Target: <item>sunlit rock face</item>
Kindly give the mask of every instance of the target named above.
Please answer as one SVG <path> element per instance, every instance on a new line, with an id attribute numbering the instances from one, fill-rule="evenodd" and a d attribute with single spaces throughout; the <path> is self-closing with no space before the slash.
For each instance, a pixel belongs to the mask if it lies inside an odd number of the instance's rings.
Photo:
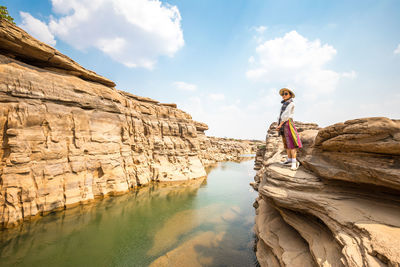
<path id="1" fill-rule="evenodd" d="M 350 120 L 317 130 L 309 129 L 300 132 L 304 147 L 299 152 L 298 158 L 302 165 L 297 171 L 293 171 L 279 163 L 283 157 L 283 147 L 278 138 L 268 137 L 266 147 L 257 153 L 256 167 L 258 171 L 253 186 L 259 191 L 259 196 L 254 205 L 257 213 L 255 230 L 257 237 L 257 256 L 261 266 L 400 266 L 400 121 L 380 117 Z"/>
<path id="2" fill-rule="evenodd" d="M 164 104 L 149 98 L 136 96 L 126 92 L 116 90 L 112 81 L 84 68 L 58 51 L 35 39 L 19 28 L 4 20 L 0 20 L 0 136 L 1 140 L 0 159 L 0 227 L 9 227 L 33 216 L 85 202 L 110 194 L 121 194 L 132 188 L 154 181 L 166 182 L 187 180 L 206 176 L 205 163 L 221 160 L 217 150 L 208 148 L 214 147 L 204 134 L 208 125 L 193 121 L 190 115 L 181 110 L 174 104 Z"/>
<path id="3" fill-rule="evenodd" d="M 200 142 L 201 157 L 204 164 L 207 165 L 211 165 L 221 161 L 241 161 L 243 155 L 254 156 L 259 146 L 263 145 L 265 143 L 263 141 L 255 140 L 244 140 L 229 138 L 212 137 L 204 135 L 204 132 L 199 131 L 198 135 Z"/>

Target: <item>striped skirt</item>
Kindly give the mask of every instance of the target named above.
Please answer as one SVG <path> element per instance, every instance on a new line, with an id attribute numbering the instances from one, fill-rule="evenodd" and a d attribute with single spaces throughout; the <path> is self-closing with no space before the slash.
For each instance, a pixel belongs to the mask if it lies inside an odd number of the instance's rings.
<path id="1" fill-rule="evenodd" d="M 290 119 L 284 123 L 283 128 L 284 135 L 282 137 L 284 145 L 284 147 L 288 149 L 301 148 L 302 146 L 301 140 L 298 133 L 296 128 L 292 119 Z"/>

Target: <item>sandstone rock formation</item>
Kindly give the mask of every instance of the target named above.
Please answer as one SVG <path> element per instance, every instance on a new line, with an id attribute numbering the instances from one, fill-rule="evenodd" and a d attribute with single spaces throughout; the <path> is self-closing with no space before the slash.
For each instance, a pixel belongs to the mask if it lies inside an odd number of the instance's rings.
<path id="1" fill-rule="evenodd" d="M 64 74 L 67 74 L 76 76 L 86 80 L 96 82 L 107 86 L 114 87 L 115 83 L 106 78 L 102 77 L 91 71 L 85 69 L 71 59 L 61 53 L 53 48 L 37 40 L 15 25 L 1 18 L 0 23 L 0 54 L 6 55 L 8 57 L 16 59 L 45 69 Z"/>
<path id="2" fill-rule="evenodd" d="M 282 148 L 277 137 L 269 137 L 264 152 L 258 152 L 257 173 L 254 186 L 259 191 L 259 197 L 255 204 L 257 216 L 255 230 L 258 239 L 256 253 L 261 266 L 400 266 L 400 192 L 399 188 L 400 174 L 400 120 L 391 120 L 387 118 L 363 118 L 340 123 L 318 130 L 309 129 L 300 133 L 304 146 L 298 158 L 302 165 L 296 172 L 278 163 L 282 158 Z"/>
<path id="3" fill-rule="evenodd" d="M 206 175 L 203 163 L 213 160 L 213 156 L 203 159 L 213 142 L 209 142 L 203 131 L 209 128 L 205 124 L 193 121 L 190 115 L 178 109 L 175 104 L 164 104 L 149 98 L 136 96 L 113 88 L 115 84 L 109 80 L 83 68 L 72 60 L 59 52 L 35 39 L 19 28 L 4 20 L 0 20 L 0 138 L 1 142 L 0 157 L 0 228 L 12 226 L 24 219 L 87 201 L 110 194 L 119 194 L 137 186 L 146 184 L 152 181 L 167 181 L 184 180 L 202 177 Z"/>
<path id="4" fill-rule="evenodd" d="M 203 139 L 200 134 L 200 141 L 201 157 L 204 164 L 205 165 L 215 164 L 216 162 L 225 161 L 240 161 L 243 155 L 248 155 L 255 154 L 259 146 L 265 143 L 257 140 L 244 140 L 229 138 L 210 137 L 203 135 Z"/>

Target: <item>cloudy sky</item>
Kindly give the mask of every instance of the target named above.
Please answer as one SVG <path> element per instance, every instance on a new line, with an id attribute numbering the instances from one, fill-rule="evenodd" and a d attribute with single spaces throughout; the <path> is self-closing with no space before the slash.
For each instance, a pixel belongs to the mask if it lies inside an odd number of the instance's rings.
<path id="1" fill-rule="evenodd" d="M 155 99 L 161 102 L 177 103 L 178 107 L 190 113 L 195 120 L 206 122 L 210 128 L 207 135 L 263 139 L 267 128 L 277 117 L 281 105 L 278 90 L 282 87 L 292 88 L 296 94 L 295 120 L 317 123 L 324 126 L 354 118 L 373 116 L 384 116 L 400 120 L 400 0 L 358 1 L 339 0 L 333 1 L 203 0 L 199 1 L 177 0 L 162 1 L 153 0 L 7 0 L 1 3 L 6 6 L 18 25 L 37 38 L 53 46 L 85 67 L 115 81 L 118 89 Z"/>

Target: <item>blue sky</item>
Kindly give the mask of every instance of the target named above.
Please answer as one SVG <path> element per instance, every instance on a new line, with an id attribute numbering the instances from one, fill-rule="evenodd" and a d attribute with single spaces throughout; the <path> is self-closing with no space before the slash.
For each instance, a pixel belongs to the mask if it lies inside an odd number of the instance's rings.
<path id="1" fill-rule="evenodd" d="M 134 0 L 61 0 L 45 1 L 11 0 L 1 2 L 7 6 L 16 23 L 40 40 L 47 42 L 85 67 L 115 81 L 118 89 L 153 98 L 161 102 L 177 103 L 178 107 L 190 113 L 195 120 L 206 122 L 210 128 L 208 135 L 264 139 L 268 125 L 276 120 L 280 106 L 278 91 L 281 87 L 291 87 L 296 93 L 295 120 L 317 123 L 324 126 L 354 118 L 373 116 L 383 116 L 400 119 L 400 0 L 368 1 L 317 1 L 214 0 L 188 1 L 178 0 L 164 1 Z"/>

